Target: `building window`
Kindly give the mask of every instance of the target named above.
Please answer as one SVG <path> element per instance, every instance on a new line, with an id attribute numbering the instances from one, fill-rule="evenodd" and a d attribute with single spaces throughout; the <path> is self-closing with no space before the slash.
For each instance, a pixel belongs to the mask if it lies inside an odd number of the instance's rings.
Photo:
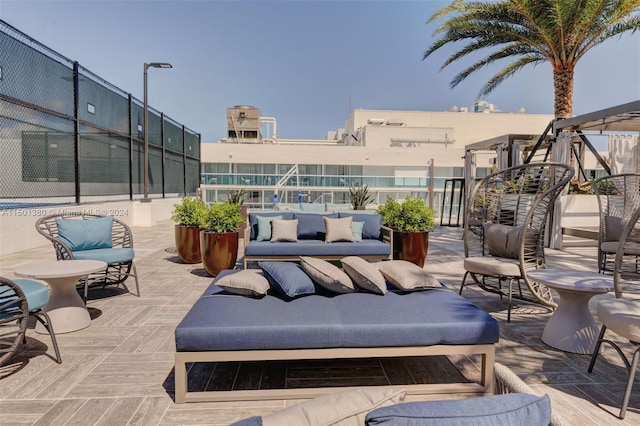
<path id="1" fill-rule="evenodd" d="M 95 114 L 95 106 L 93 104 L 89 103 L 87 103 L 87 111 L 91 114 Z"/>

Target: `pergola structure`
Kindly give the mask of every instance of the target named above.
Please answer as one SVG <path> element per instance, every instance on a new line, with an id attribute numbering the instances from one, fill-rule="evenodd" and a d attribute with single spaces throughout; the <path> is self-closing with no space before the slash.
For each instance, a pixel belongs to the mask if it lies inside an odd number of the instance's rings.
<path id="1" fill-rule="evenodd" d="M 485 157 L 494 156 L 497 170 L 525 163 L 536 161 L 550 161 L 569 162 L 571 157 L 576 165 L 576 176 L 579 181 L 587 181 L 584 165 L 585 153 L 587 149 L 592 153 L 598 163 L 608 174 L 612 173 L 610 162 L 605 161 L 589 139 L 589 135 L 602 135 L 607 133 L 640 134 L 640 100 L 631 102 L 570 118 L 552 121 L 540 135 L 527 135 L 509 134 L 465 146 L 465 193 L 469 194 L 475 181 L 476 173 L 477 155 L 484 153 Z M 561 240 L 560 219 L 556 211 L 552 227 L 551 246 L 559 247 Z"/>

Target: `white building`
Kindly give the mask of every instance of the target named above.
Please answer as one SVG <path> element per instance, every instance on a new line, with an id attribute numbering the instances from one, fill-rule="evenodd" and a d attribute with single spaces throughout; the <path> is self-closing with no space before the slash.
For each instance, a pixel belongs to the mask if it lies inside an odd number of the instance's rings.
<path id="1" fill-rule="evenodd" d="M 325 140 L 297 140 L 277 138 L 276 119 L 268 117 L 254 120 L 261 115 L 255 107 L 239 106 L 227 109 L 228 137 L 216 143 L 202 143 L 202 185 L 205 201 L 225 200 L 227 190 L 243 187 L 249 191 L 247 202 L 252 208 L 267 209 L 273 208 L 273 193 L 278 193 L 280 203 L 298 203 L 298 188 L 301 188 L 303 202 L 348 203 L 348 186 L 367 185 L 376 197 L 376 203 L 383 203 L 387 195 L 400 199 L 408 195 L 429 198 L 430 187 L 434 189 L 433 207 L 437 209 L 441 204 L 445 179 L 463 178 L 465 145 L 507 134 L 540 134 L 554 117 L 550 114 L 496 113 L 496 107 L 491 106 L 492 113 L 469 112 L 466 108 L 440 112 L 354 109 L 350 114 L 342 129 L 328 132 Z M 483 176 L 492 168 L 491 152 L 484 157 L 478 160 L 477 176 Z M 247 132 L 242 126 L 252 127 Z M 433 160 L 433 171 L 428 167 Z"/>

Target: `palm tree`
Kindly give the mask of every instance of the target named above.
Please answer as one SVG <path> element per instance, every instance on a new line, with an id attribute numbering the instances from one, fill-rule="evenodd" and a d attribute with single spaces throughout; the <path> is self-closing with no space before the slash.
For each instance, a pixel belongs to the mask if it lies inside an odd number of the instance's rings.
<path id="1" fill-rule="evenodd" d="M 640 0 L 514 0 L 482 1 L 454 0 L 452 4 L 439 10 L 429 18 L 428 24 L 446 17 L 433 36 L 439 37 L 424 54 L 423 60 L 448 43 L 465 42 L 465 44 L 445 61 L 441 69 L 468 55 L 474 55 L 485 49 L 491 49 L 486 56 L 460 72 L 451 82 L 451 87 L 455 87 L 472 73 L 501 59 L 513 59 L 483 85 L 478 96 L 487 95 L 507 78 L 526 66 L 549 62 L 553 69 L 554 93 L 554 110 L 556 118 L 565 118 L 572 115 L 574 72 L 577 63 L 590 49 L 613 37 L 629 31 L 634 32 L 640 28 Z"/>

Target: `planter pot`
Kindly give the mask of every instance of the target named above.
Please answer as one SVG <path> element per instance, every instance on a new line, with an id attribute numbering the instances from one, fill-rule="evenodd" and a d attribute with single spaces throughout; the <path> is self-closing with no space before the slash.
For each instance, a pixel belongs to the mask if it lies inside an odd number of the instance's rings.
<path id="1" fill-rule="evenodd" d="M 428 249 L 428 242 L 429 232 L 407 232 L 393 231 L 393 259 L 405 260 L 413 263 L 421 267 L 424 267 Z"/>
<path id="2" fill-rule="evenodd" d="M 192 227 L 179 225 L 175 225 L 175 241 L 177 253 L 181 261 L 189 264 L 201 262 L 200 239 L 200 231 L 198 227 Z"/>
<path id="3" fill-rule="evenodd" d="M 353 210 L 366 210 L 366 206 L 358 206 Z"/>
<path id="4" fill-rule="evenodd" d="M 239 236 L 239 232 L 220 233 L 200 231 L 200 246 L 203 265 L 207 273 L 213 276 L 217 276 L 222 270 L 229 269 L 233 269 L 237 259 Z"/>

